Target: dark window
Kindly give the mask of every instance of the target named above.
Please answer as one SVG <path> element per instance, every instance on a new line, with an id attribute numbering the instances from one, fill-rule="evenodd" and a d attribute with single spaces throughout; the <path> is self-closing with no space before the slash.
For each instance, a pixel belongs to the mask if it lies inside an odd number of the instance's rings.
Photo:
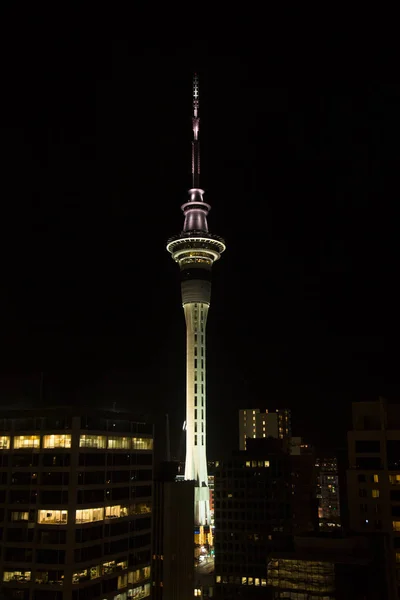
<path id="1" fill-rule="evenodd" d="M 74 550 L 75 562 L 83 562 L 91 560 L 100 558 L 102 555 L 102 545 L 97 545 L 93 546 L 85 547 Z"/>
<path id="2" fill-rule="evenodd" d="M 380 441 L 378 440 L 356 440 L 355 445 L 355 452 L 358 453 L 380 453 Z"/>
<path id="3" fill-rule="evenodd" d="M 72 425 L 72 417 L 46 417 L 44 420 L 43 428 L 50 430 L 59 430 L 70 429 Z"/>
<path id="4" fill-rule="evenodd" d="M 7 541 L 12 542 L 32 542 L 33 540 L 34 529 L 24 527 L 20 528 L 7 528 Z"/>
<path id="5" fill-rule="evenodd" d="M 4 455 L 0 454 L 0 467 L 7 467 L 9 463 L 8 456 L 9 455 Z"/>
<path id="6" fill-rule="evenodd" d="M 106 492 L 106 500 L 108 501 L 113 500 L 111 501 L 116 501 L 125 499 L 129 499 L 129 487 L 122 487 L 124 488 L 119 488 L 107 489 Z"/>
<path id="7" fill-rule="evenodd" d="M 40 549 L 36 551 L 36 562 L 43 564 L 65 564 L 65 550 L 56 549 L 58 550 L 50 549 Z"/>
<path id="8" fill-rule="evenodd" d="M 12 457 L 12 467 L 30 467 L 37 466 L 39 459 L 39 455 L 34 453 L 27 454 L 14 454 Z"/>
<path id="9" fill-rule="evenodd" d="M 66 544 L 66 530 L 59 530 L 55 527 L 51 529 L 44 529 L 46 530 L 39 529 L 37 537 L 39 543 L 44 545 L 49 544 Z"/>
<path id="10" fill-rule="evenodd" d="M 143 498 L 150 497 L 151 495 L 151 486 L 143 485 L 139 485 L 136 487 L 132 487 L 131 490 L 131 498 Z"/>
<path id="11" fill-rule="evenodd" d="M 137 531 L 146 530 L 151 528 L 151 518 L 149 517 L 145 517 L 143 518 L 139 518 L 134 520 L 130 522 L 130 529 L 132 532 Z"/>
<path id="12" fill-rule="evenodd" d="M 112 592 L 118 589 L 118 576 L 107 580 L 102 581 L 102 592 L 105 594 L 109 592 Z"/>
<path id="13" fill-rule="evenodd" d="M 396 517 L 400 516 L 400 505 L 392 505 L 392 516 L 396 516 Z"/>
<path id="14" fill-rule="evenodd" d="M 367 490 L 364 488 L 360 488 L 359 491 L 359 496 L 362 497 L 367 497 Z"/>
<path id="15" fill-rule="evenodd" d="M 106 555 L 120 553 L 122 552 L 126 552 L 129 548 L 129 538 L 127 537 L 122 539 L 113 541 L 105 542 L 104 543 L 104 552 Z"/>
<path id="16" fill-rule="evenodd" d="M 79 458 L 79 466 L 104 466 L 106 461 L 106 453 L 99 453 L 95 452 L 93 453 L 80 453 Z"/>
<path id="17" fill-rule="evenodd" d="M 9 547 L 4 549 L 4 557 L 5 561 L 26 562 L 31 562 L 33 557 L 33 552 L 31 548 L 15 547 Z"/>
<path id="18" fill-rule="evenodd" d="M 387 454 L 388 468 L 395 470 L 400 468 L 400 440 L 387 440 Z"/>
<path id="19" fill-rule="evenodd" d="M 129 521 L 124 521 L 126 522 L 117 523 L 113 523 L 105 526 L 104 537 L 111 537 L 120 536 L 129 533 Z M 133 523 L 133 521 L 130 522 Z"/>
<path id="20" fill-rule="evenodd" d="M 104 469 L 100 471 L 78 472 L 78 485 L 104 484 L 106 480 L 106 475 Z"/>
<path id="21" fill-rule="evenodd" d="M 9 495 L 10 503 L 15 504 L 35 504 L 37 500 L 37 492 L 29 490 L 11 490 Z"/>
<path id="22" fill-rule="evenodd" d="M 356 457 L 356 468 L 360 469 L 361 470 L 379 470 L 381 467 L 381 458 L 379 457 L 358 457 L 360 456 Z"/>
<path id="23" fill-rule="evenodd" d="M 103 526 L 101 525 L 99 526 L 91 527 L 79 529 L 76 529 L 75 534 L 75 538 L 77 543 L 82 543 L 102 539 L 103 535 Z"/>
<path id="24" fill-rule="evenodd" d="M 45 491 L 41 491 L 41 504 L 55 505 L 64 504 L 68 502 L 68 490 L 47 490 Z"/>
<path id="25" fill-rule="evenodd" d="M 8 476 L 7 472 L 0 472 L 0 484 L 2 485 L 6 485 L 7 483 Z"/>
<path id="26" fill-rule="evenodd" d="M 63 598 L 63 593 L 60 591 L 53 591 L 42 589 L 38 589 L 33 591 L 33 600 L 62 600 Z"/>
<path id="27" fill-rule="evenodd" d="M 400 490 L 391 490 L 390 493 L 390 497 L 391 501 L 400 501 Z"/>
<path id="28" fill-rule="evenodd" d="M 85 587 L 79 590 L 74 590 L 72 593 L 72 600 L 91 600 L 100 597 L 101 593 L 101 585 L 98 583 L 91 586 Z"/>
<path id="29" fill-rule="evenodd" d="M 107 431 L 107 419 L 96 416 L 86 416 L 81 418 L 81 429 L 88 429 L 96 431 Z"/>
<path id="30" fill-rule="evenodd" d="M 43 472 L 41 476 L 41 485 L 52 485 L 56 486 L 61 485 L 68 485 L 69 481 L 69 472 L 58 472 L 54 471 L 52 472 Z"/>
<path id="31" fill-rule="evenodd" d="M 107 465 L 110 466 L 129 466 L 131 463 L 131 459 L 134 458 L 134 455 L 122 453 L 120 454 L 109 453 L 107 456 Z"/>
<path id="32" fill-rule="evenodd" d="M 67 467 L 70 466 L 70 454 L 66 452 L 64 453 L 45 453 L 43 456 L 43 465 L 47 467 L 48 466 L 63 467 L 63 466 Z"/>
<path id="33" fill-rule="evenodd" d="M 11 484 L 14 485 L 29 485 L 37 483 L 37 477 L 38 477 L 37 473 L 36 473 L 20 471 L 18 472 L 13 472 L 11 475 Z"/>
<path id="34" fill-rule="evenodd" d="M 104 489 L 102 488 L 100 489 L 79 489 L 77 493 L 77 503 L 79 504 L 99 502 L 104 502 Z"/>
<path id="35" fill-rule="evenodd" d="M 14 423 L 14 427 L 16 431 L 20 431 L 35 430 L 36 426 L 35 419 L 33 418 L 25 418 L 21 419 L 15 419 Z"/>

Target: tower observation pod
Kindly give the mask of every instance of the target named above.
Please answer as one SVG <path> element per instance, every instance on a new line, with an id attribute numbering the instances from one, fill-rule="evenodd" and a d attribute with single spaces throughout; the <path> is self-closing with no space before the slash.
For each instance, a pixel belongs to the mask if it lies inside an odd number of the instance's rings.
<path id="1" fill-rule="evenodd" d="M 211 207 L 203 199 L 204 191 L 200 187 L 199 102 L 199 88 L 197 74 L 193 80 L 193 115 L 192 120 L 193 130 L 192 153 L 192 186 L 189 190 L 189 200 L 181 206 L 184 216 L 184 224 L 182 232 L 168 240 L 167 249 L 179 266 L 181 275 L 181 294 L 186 324 L 186 445 L 185 480 L 195 480 L 195 525 L 210 525 L 209 493 L 207 465 L 206 394 L 206 326 L 211 294 L 211 273 L 214 262 L 218 260 L 225 249 L 225 243 L 222 238 L 209 232 L 207 218 Z"/>

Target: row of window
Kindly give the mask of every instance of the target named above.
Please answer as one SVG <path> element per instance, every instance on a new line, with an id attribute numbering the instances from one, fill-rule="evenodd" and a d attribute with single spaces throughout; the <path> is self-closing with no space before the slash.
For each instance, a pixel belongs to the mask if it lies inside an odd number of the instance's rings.
<path id="1" fill-rule="evenodd" d="M 151 512 L 151 506 L 149 502 L 140 502 L 135 504 L 125 505 L 116 505 L 96 508 L 76 509 L 75 520 L 75 524 L 87 523 L 99 521 L 106 519 L 116 519 L 134 515 L 145 514 Z M 58 525 L 67 524 L 68 520 L 68 510 L 56 510 L 42 509 L 38 511 L 37 522 L 41 524 L 53 524 Z M 11 521 L 29 521 L 29 511 L 15 511 L 11 513 Z"/>
<path id="2" fill-rule="evenodd" d="M 216 584 L 221 584 L 219 583 L 225 584 L 229 583 L 230 584 L 240 585 L 259 586 L 265 587 L 267 584 L 266 578 L 249 577 L 243 576 L 241 577 L 216 575 Z"/>
<path id="3" fill-rule="evenodd" d="M 114 560 L 109 562 L 73 573 L 72 578 L 72 583 L 75 584 L 90 580 L 127 568 L 127 565 L 123 566 L 121 562 L 116 564 Z M 130 585 L 146 579 L 150 579 L 150 565 L 141 569 L 135 570 L 119 576 L 117 586 L 119 590 Z M 42 584 L 63 585 L 64 581 L 64 572 L 60 570 L 41 571 L 37 570 L 35 576 L 35 583 Z M 3 572 L 3 582 L 7 583 L 11 582 L 24 583 L 28 583 L 32 581 L 32 572 L 29 570 L 13 570 Z M 134 599 L 143 598 L 150 595 L 150 584 L 144 584 L 128 591 L 128 597 Z"/>
<path id="4" fill-rule="evenodd" d="M 12 442 L 12 449 L 27 449 L 25 448 L 38 449 L 41 447 L 46 449 L 65 448 L 71 448 L 71 444 L 72 438 L 71 434 L 51 434 L 43 436 L 35 435 L 0 436 L 0 450 L 9 450 Z M 89 448 L 139 450 L 153 450 L 153 440 L 150 438 L 114 436 L 87 434 L 82 434 L 79 439 L 79 447 Z"/>

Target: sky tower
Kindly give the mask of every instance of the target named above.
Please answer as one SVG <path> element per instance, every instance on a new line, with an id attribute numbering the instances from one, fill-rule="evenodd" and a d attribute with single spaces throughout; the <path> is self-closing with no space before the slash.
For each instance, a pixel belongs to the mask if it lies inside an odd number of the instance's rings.
<path id="1" fill-rule="evenodd" d="M 200 188 L 199 97 L 198 78 L 195 74 L 193 81 L 193 115 L 192 120 L 193 130 L 192 153 L 192 187 L 188 190 L 189 196 L 188 201 L 181 206 L 184 216 L 184 223 L 182 232 L 168 240 L 167 249 L 180 267 L 181 279 L 181 294 L 186 323 L 186 444 L 185 480 L 196 480 L 195 499 L 195 521 L 197 525 L 210 524 L 208 476 L 207 469 L 206 438 L 206 325 L 211 293 L 211 272 L 213 264 L 225 249 L 224 239 L 208 232 L 207 216 L 211 207 L 203 199 L 204 191 Z"/>

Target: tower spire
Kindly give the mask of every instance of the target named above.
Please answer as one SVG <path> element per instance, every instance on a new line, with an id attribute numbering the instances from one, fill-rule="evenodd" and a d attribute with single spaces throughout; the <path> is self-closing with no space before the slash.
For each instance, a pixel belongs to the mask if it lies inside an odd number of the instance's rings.
<path id="1" fill-rule="evenodd" d="M 195 72 L 193 79 L 193 111 L 192 122 L 193 130 L 192 153 L 192 188 L 199 188 L 200 168 L 200 146 L 198 137 L 199 133 L 200 118 L 199 117 L 199 84 L 197 75 Z"/>

